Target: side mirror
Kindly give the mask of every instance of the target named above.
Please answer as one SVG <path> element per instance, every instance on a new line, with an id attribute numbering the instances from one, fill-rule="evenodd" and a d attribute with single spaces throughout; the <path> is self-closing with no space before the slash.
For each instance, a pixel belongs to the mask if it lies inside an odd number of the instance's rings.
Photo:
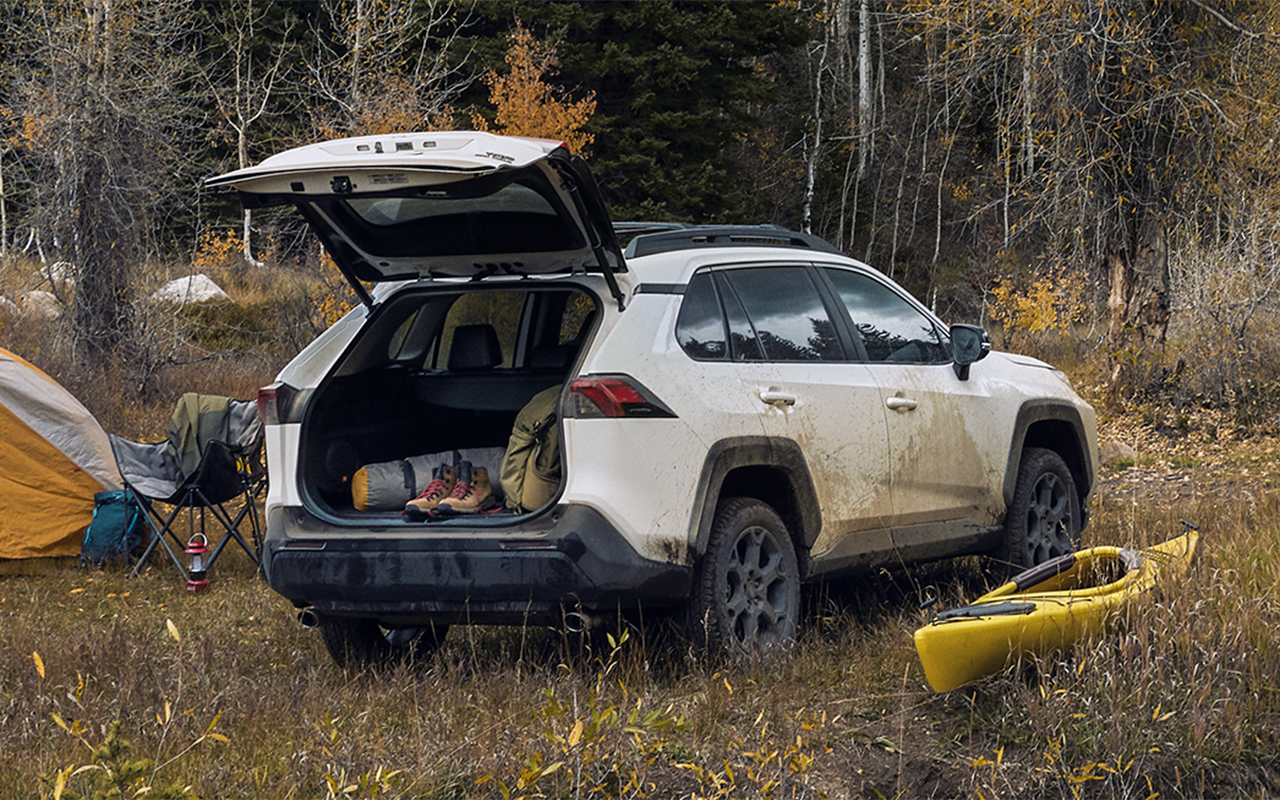
<path id="1" fill-rule="evenodd" d="M 950 332 L 954 362 L 953 367 L 959 380 L 968 380 L 970 365 L 986 357 L 991 349 L 991 341 L 986 331 L 978 326 L 963 324 L 955 324 L 950 327 Z"/>

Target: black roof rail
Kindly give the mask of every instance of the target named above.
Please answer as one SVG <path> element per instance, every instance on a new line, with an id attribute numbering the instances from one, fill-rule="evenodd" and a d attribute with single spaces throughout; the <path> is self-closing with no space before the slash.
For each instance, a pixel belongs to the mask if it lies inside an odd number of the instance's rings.
<path id="1" fill-rule="evenodd" d="M 800 248 L 840 255 L 839 250 L 821 238 L 813 235 L 789 230 L 777 225 L 691 225 L 679 223 L 656 223 L 648 231 L 635 234 L 624 251 L 624 258 L 632 258 L 673 251 L 711 247 L 777 247 Z M 614 226 L 635 226 L 641 223 L 619 223 Z M 669 226 L 662 229 L 659 225 Z"/>
<path id="2" fill-rule="evenodd" d="M 617 238 L 624 246 L 636 237 L 658 233 L 695 227 L 692 223 L 635 221 L 613 222 L 613 227 Z"/>

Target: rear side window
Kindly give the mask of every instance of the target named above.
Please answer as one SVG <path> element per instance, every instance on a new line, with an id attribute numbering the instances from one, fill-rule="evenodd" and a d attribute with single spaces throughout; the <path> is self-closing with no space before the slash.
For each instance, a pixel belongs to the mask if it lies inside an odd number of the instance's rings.
<path id="1" fill-rule="evenodd" d="M 699 360 L 722 360 L 727 358 L 728 354 L 724 320 L 710 273 L 704 272 L 694 276 L 686 289 L 677 320 L 676 335 L 679 344 L 690 357 Z"/>
<path id="2" fill-rule="evenodd" d="M 930 364 L 951 362 L 951 356 L 945 340 L 931 320 L 904 298 L 882 283 L 855 271 L 826 267 L 824 271 L 844 304 L 872 362 L 884 362 Z"/>
<path id="3" fill-rule="evenodd" d="M 717 282 L 719 293 L 724 302 L 725 314 L 728 324 L 730 340 L 730 357 L 735 361 L 765 361 L 764 353 L 755 330 L 742 307 L 733 289 L 720 277 Z"/>
<path id="4" fill-rule="evenodd" d="M 595 302 L 585 294 L 576 293 L 569 298 L 564 311 L 557 338 L 557 344 L 563 345 L 581 341 L 585 329 L 594 315 L 596 308 Z"/>

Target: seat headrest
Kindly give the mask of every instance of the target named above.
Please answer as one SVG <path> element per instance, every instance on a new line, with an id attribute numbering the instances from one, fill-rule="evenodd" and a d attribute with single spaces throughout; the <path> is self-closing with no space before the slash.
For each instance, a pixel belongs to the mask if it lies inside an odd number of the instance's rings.
<path id="1" fill-rule="evenodd" d="M 449 354 L 448 367 L 449 371 L 472 371 L 492 368 L 502 363 L 502 351 L 497 335 L 493 327 L 487 324 L 461 325 L 455 328 Z"/>

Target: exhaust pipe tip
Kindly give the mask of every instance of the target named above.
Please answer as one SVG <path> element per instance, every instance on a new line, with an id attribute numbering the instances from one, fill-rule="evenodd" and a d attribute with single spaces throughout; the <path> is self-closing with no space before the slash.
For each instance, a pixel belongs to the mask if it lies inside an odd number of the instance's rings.
<path id="1" fill-rule="evenodd" d="M 321 624 L 322 620 L 321 616 L 312 608 L 306 608 L 299 611 L 297 615 L 298 622 L 306 629 L 313 629 L 317 627 Z"/>

